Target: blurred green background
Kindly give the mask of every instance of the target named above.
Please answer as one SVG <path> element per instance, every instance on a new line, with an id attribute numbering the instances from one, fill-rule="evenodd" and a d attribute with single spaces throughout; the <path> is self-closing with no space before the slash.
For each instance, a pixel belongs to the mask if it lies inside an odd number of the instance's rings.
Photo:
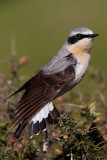
<path id="1" fill-rule="evenodd" d="M 29 57 L 31 62 L 27 67 L 21 69 L 21 72 L 30 76 L 38 69 L 46 63 L 60 48 L 66 39 L 70 30 L 75 27 L 84 26 L 88 27 L 97 33 L 101 35 L 94 40 L 93 50 L 91 50 L 92 58 L 91 63 L 94 67 L 99 69 L 104 75 L 105 79 L 107 79 L 106 71 L 107 69 L 107 0 L 92 0 L 88 1 L 84 0 L 79 1 L 69 0 L 59 0 L 55 1 L 49 0 L 0 0 L 0 73 L 9 73 L 9 65 L 3 62 L 3 60 L 8 58 L 11 54 L 11 43 L 13 35 L 15 37 L 16 50 L 18 57 L 25 55 Z"/>

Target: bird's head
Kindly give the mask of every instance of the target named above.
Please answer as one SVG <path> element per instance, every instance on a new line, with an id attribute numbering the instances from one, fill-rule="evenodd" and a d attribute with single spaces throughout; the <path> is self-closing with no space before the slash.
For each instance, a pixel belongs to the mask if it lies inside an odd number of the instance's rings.
<path id="1" fill-rule="evenodd" d="M 92 30 L 89 29 L 85 27 L 77 27 L 79 28 L 75 28 L 70 31 L 67 41 L 67 49 L 71 52 L 76 52 L 77 50 L 81 52 L 87 52 L 89 53 L 92 46 L 93 40 L 93 38 L 99 35 L 100 34 L 93 34 Z"/>

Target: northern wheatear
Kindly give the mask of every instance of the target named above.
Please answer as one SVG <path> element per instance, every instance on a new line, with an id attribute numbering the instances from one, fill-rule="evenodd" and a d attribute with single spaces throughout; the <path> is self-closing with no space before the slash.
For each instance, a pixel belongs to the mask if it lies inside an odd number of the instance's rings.
<path id="1" fill-rule="evenodd" d="M 89 65 L 91 56 L 90 54 L 90 50 L 92 46 L 94 36 L 95 37 L 99 35 L 97 34 L 93 34 L 92 30 L 89 29 L 85 27 L 77 27 L 79 28 L 72 29 L 68 36 L 68 37 L 66 41 L 60 50 L 52 57 L 50 61 L 46 64 L 35 74 L 20 88 L 14 93 L 7 98 L 7 99 L 10 97 L 23 90 L 26 90 L 18 103 L 16 110 L 15 116 L 16 116 L 14 121 L 13 122 L 14 126 L 18 125 L 18 126 L 14 134 L 14 138 L 19 138 L 22 134 L 26 127 L 28 123 L 29 125 L 29 136 L 32 137 L 34 133 L 35 135 L 39 134 L 40 129 L 46 132 L 46 125 L 49 124 L 53 124 L 53 120 L 52 117 L 58 118 L 56 117 L 60 116 L 58 111 L 53 104 L 52 101 L 56 98 L 62 95 L 77 85 L 81 80 L 85 74 Z"/>

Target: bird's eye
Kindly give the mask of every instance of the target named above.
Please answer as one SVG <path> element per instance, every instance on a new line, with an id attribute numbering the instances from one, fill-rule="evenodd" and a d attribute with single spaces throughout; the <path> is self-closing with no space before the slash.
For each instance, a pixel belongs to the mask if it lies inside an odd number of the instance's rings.
<path id="1" fill-rule="evenodd" d="M 81 36 L 81 34 L 77 34 L 77 37 L 80 38 Z"/>

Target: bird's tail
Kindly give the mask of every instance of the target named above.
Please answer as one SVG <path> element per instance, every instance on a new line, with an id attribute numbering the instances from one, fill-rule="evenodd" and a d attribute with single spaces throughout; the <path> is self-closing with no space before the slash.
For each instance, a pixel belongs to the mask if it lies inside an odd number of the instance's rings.
<path id="1" fill-rule="evenodd" d="M 33 134 L 38 135 L 40 131 L 41 130 L 45 132 L 47 132 L 47 125 L 51 125 L 54 124 L 53 117 L 55 120 L 60 116 L 59 112 L 52 103 L 53 102 L 49 103 L 42 108 L 29 122 L 29 135 L 31 139 L 33 136 Z M 14 136 L 17 140 L 18 139 L 24 134 L 25 128 L 27 124 L 26 121 L 23 121 L 22 123 L 21 121 L 17 128 L 14 134 Z"/>

